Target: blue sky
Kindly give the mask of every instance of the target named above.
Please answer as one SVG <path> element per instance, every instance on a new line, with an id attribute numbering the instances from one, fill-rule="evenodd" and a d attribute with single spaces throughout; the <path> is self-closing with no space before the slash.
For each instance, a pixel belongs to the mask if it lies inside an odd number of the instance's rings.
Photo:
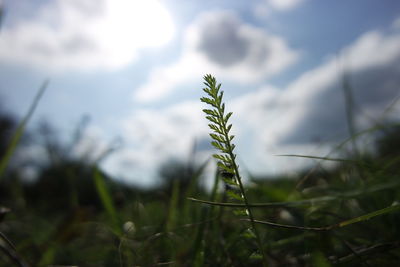
<path id="1" fill-rule="evenodd" d="M 348 1 L 280 0 L 222 1 L 135 0 L 51 0 L 34 1 L 24 0 L 3 0 L 2 4 L 6 11 L 0 34 L 0 94 L 2 107 L 20 116 L 24 114 L 43 80 L 50 78 L 50 83 L 30 126 L 43 119 L 48 120 L 68 137 L 84 114 L 92 118 L 84 138 L 73 151 L 79 156 L 90 148 L 99 155 L 116 137 L 122 139 L 123 147 L 102 163 L 104 168 L 119 179 L 142 185 L 150 185 L 156 181 L 155 174 L 158 166 L 170 158 L 186 159 L 193 143 L 197 143 L 199 159 L 210 157 L 207 123 L 202 115 L 200 100 L 203 74 L 213 73 L 221 83 L 226 96 L 227 108 L 234 111 L 233 119 L 239 158 L 244 169 L 256 174 L 275 174 L 295 171 L 309 161 L 273 156 L 277 154 L 309 154 L 323 156 L 336 143 L 348 136 L 345 118 L 345 109 L 341 76 L 346 72 L 352 85 L 357 109 L 356 124 L 359 129 L 365 128 L 380 117 L 385 108 L 399 95 L 400 65 L 400 2 L 396 0 L 358 0 Z M 395 107 L 386 117 L 399 118 L 399 110 Z M 33 154 L 40 152 L 32 148 Z"/>

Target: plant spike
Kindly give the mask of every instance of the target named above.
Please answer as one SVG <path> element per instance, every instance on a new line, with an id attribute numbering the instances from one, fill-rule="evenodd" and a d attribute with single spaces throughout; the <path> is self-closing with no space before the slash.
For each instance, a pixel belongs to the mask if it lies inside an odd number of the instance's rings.
<path id="1" fill-rule="evenodd" d="M 217 165 L 221 175 L 228 189 L 227 194 L 231 199 L 241 201 L 245 206 L 244 210 L 242 209 L 237 210 L 236 215 L 244 215 L 248 217 L 251 223 L 251 227 L 254 233 L 260 252 L 262 253 L 263 265 L 267 267 L 267 259 L 266 254 L 263 248 L 260 236 L 256 227 L 256 225 L 241 179 L 239 172 L 239 167 L 236 161 L 236 155 L 234 151 L 235 146 L 232 142 L 234 136 L 229 134 L 233 124 L 227 124 L 232 115 L 232 111 L 225 114 L 225 105 L 222 100 L 223 96 L 223 91 L 220 92 L 221 84 L 217 84 L 216 80 L 212 75 L 208 74 L 204 76 L 204 84 L 206 87 L 202 90 L 210 97 L 204 97 L 200 98 L 201 101 L 211 106 L 213 109 L 203 109 L 206 119 L 210 122 L 209 126 L 213 133 L 210 133 L 210 137 L 214 140 L 210 143 L 221 153 L 212 156 L 218 160 Z"/>

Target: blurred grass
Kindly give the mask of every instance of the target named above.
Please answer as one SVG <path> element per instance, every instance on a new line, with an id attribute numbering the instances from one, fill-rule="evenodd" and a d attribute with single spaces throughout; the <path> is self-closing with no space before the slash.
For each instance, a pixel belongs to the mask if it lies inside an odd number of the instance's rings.
<path id="1" fill-rule="evenodd" d="M 100 202 L 100 206 L 81 204 L 79 190 L 77 196 L 77 206 L 50 214 L 30 205 L 23 209 L 11 206 L 12 210 L 0 224 L 0 231 L 15 244 L 16 250 L 32 266 L 46 266 L 51 264 L 90 266 L 259 266 L 259 260 L 252 255 L 256 245 L 249 239 L 243 238 L 243 223 L 234 216 L 229 207 L 191 202 L 188 198 L 206 199 L 211 203 L 226 203 L 224 191 L 219 185 L 219 175 L 215 175 L 212 190 L 208 192 L 193 186 L 190 190 L 182 188 L 179 180 L 172 181 L 172 191 L 164 191 L 163 187 L 150 190 L 142 190 L 123 186 L 113 187 L 96 167 L 92 173 L 93 184 Z M 259 226 L 269 252 L 268 256 L 272 266 L 362 266 L 366 263 L 371 266 L 393 266 L 400 258 L 398 239 L 400 232 L 398 225 L 400 218 L 398 201 L 400 194 L 398 178 L 400 172 L 383 168 L 386 164 L 380 164 L 381 158 L 376 156 L 374 165 L 363 169 L 371 174 L 365 183 L 357 183 L 357 171 L 352 160 L 346 161 L 326 172 L 312 174 L 299 192 L 292 192 L 298 180 L 289 177 L 271 180 L 253 178 L 253 185 L 247 188 L 252 203 L 256 203 L 254 211 L 257 220 L 298 227 L 297 231 L 273 226 Z M 300 227 L 319 227 L 325 225 L 338 225 L 325 233 L 311 232 Z M 0 252 L 0 266 L 9 266 L 13 263 Z M 133 222 L 134 231 L 123 230 L 124 222 Z M 19 197 L 27 199 L 23 189 Z M 196 179 L 202 175 L 197 173 L 191 178 Z M 48 205 L 56 204 L 48 200 Z M 391 161 L 385 157 L 384 162 Z"/>
<path id="2" fill-rule="evenodd" d="M 3 176 L 5 171 L 5 170 L 9 163 L 10 159 L 12 156 L 24 132 L 25 128 L 27 124 L 34 112 L 38 104 L 40 99 L 44 93 L 48 85 L 49 81 L 47 79 L 42 85 L 38 91 L 38 92 L 31 105 L 26 115 L 25 116 L 18 125 L 16 130 L 14 134 L 13 133 L 12 138 L 3 156 L 0 161 L 0 181 Z"/>
<path id="3" fill-rule="evenodd" d="M 103 173 L 100 168 L 84 160 L 76 162 L 64 155 L 58 156 L 61 160 L 39 168 L 38 179 L 35 183 L 28 183 L 12 169 L 5 171 L 29 120 L 47 84 L 43 84 L 28 113 L 19 125 L 1 162 L 0 205 L 9 208 L 0 220 L 0 266 L 47 266 L 51 265 L 102 266 L 260 266 L 260 260 L 254 252 L 258 248 L 254 240 L 244 237 L 250 235 L 247 224 L 233 215 L 232 208 L 241 204 L 227 203 L 226 187 L 222 187 L 218 171 L 214 175 L 214 182 L 211 190 L 206 190 L 200 185 L 206 173 L 207 161 L 197 166 L 193 153 L 189 156 L 190 160 L 180 165 L 168 163 L 165 179 L 156 188 L 142 189 L 117 182 Z M 272 223 L 258 227 L 271 266 L 397 266 L 400 261 L 400 229 L 398 225 L 400 218 L 400 170 L 397 165 L 400 159 L 399 144 L 400 128 L 398 122 L 380 123 L 357 132 L 334 148 L 334 153 L 325 156 L 291 155 L 317 161 L 314 168 L 303 170 L 296 175 L 275 177 L 251 177 L 246 189 L 255 218 L 259 221 Z M 374 141 L 374 149 L 365 149 L 361 145 L 356 153 L 346 153 L 348 147 L 357 144 L 357 139 L 369 135 Z M 335 161 L 335 165 L 327 168 L 320 163 Z M 281 226 L 293 226 L 289 230 Z M 326 227 L 320 231 L 311 229 Z"/>
<path id="4" fill-rule="evenodd" d="M 112 223 L 112 228 L 116 234 L 120 236 L 122 234 L 121 227 L 121 223 L 116 210 L 111 196 L 108 188 L 104 180 L 104 178 L 100 172 L 97 168 L 94 168 L 93 175 L 93 177 L 96 189 L 106 212 L 107 216 L 111 221 Z"/>

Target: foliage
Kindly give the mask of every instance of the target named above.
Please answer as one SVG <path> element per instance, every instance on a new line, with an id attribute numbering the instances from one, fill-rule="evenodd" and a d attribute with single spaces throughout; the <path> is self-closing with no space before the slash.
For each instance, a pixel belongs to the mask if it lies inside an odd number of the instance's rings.
<path id="1" fill-rule="evenodd" d="M 165 180 L 158 188 L 142 189 L 118 183 L 99 168 L 98 162 L 69 157 L 68 150 L 48 141 L 49 163 L 38 166 L 38 180 L 28 183 L 20 173 L 9 166 L 0 182 L 0 266 L 47 266 L 51 265 L 108 266 L 260 266 L 263 251 L 269 266 L 397 266 L 400 259 L 399 227 L 400 171 L 397 166 L 400 159 L 399 135 L 398 124 L 394 123 L 376 126 L 353 135 L 338 146 L 337 150 L 346 151 L 346 143 L 358 144 L 352 140 L 368 135 L 375 138 L 375 150 L 366 150 L 340 157 L 300 155 L 316 162 L 315 166 L 293 176 L 267 177 L 251 177 L 248 184 L 242 185 L 231 136 L 231 129 L 220 89 L 213 77 L 206 76 L 207 98 L 202 99 L 213 108 L 206 111 L 212 132 L 211 138 L 219 152 L 213 157 L 219 161 L 212 189 L 208 191 L 202 189 L 199 184 L 204 175 L 205 163 L 198 165 L 193 161 L 186 163 L 168 163 L 159 170 Z M 237 214 L 231 211 L 250 210 L 249 214 Z M 337 164 L 328 168 L 322 163 L 331 161 Z M 253 233 L 260 237 L 255 239 Z"/>

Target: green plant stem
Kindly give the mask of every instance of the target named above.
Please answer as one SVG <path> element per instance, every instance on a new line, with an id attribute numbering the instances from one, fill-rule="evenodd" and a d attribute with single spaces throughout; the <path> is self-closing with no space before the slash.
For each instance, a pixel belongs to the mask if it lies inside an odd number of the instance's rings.
<path id="1" fill-rule="evenodd" d="M 241 193 L 242 193 L 248 215 L 250 219 L 252 228 L 253 228 L 259 248 L 261 251 L 263 260 L 263 264 L 265 267 L 268 266 L 266 253 L 265 252 L 263 248 L 260 236 L 257 228 L 256 227 L 255 221 L 250 206 L 249 208 L 249 203 L 240 177 L 238 173 L 238 168 L 236 164 L 234 164 L 234 168 L 239 185 Z M 231 157 L 231 152 L 230 155 Z"/>
<path id="2" fill-rule="evenodd" d="M 219 109 L 218 110 L 220 118 L 222 118 L 221 121 L 223 132 L 224 137 L 226 141 L 227 151 L 233 165 L 234 172 L 243 198 L 247 213 L 251 223 L 251 226 L 254 231 L 254 232 L 259 249 L 262 255 L 263 263 L 264 267 L 268 266 L 266 253 L 263 248 L 261 240 L 260 235 L 256 226 L 253 214 L 249 205 L 249 202 L 239 173 L 238 166 L 236 163 L 235 156 L 233 153 L 233 149 L 227 130 L 226 132 L 227 127 L 226 123 L 223 118 L 224 118 L 223 110 Z"/>

